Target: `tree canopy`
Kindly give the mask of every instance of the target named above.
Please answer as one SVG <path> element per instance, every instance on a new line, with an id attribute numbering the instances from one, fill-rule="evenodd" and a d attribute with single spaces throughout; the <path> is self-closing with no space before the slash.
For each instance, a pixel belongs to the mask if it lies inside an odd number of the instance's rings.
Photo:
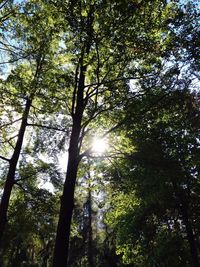
<path id="1" fill-rule="evenodd" d="M 130 1 L 98 0 L 38 0 L 4 0 L 0 5 L 0 162 L 0 188 L 1 201 L 0 208 L 0 265 L 4 267 L 33 266 L 50 267 L 139 266 L 159 267 L 166 266 L 200 266 L 199 213 L 199 148 L 200 133 L 199 90 L 199 8 L 195 1 L 134 0 Z"/>

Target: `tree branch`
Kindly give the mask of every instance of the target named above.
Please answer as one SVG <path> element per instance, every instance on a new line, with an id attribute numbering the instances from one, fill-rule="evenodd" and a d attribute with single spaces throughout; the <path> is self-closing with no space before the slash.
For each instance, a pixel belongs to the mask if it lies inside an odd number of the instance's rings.
<path id="1" fill-rule="evenodd" d="M 9 138 L 9 139 L 2 142 L 0 142 L 2 144 L 7 143 L 8 142 L 9 144 L 9 140 L 10 141 L 18 136 L 18 134 L 17 134 L 13 136 Z"/>
<path id="2" fill-rule="evenodd" d="M 6 0 L 0 5 L 0 9 L 2 9 L 8 2 L 8 0 Z"/>
<path id="3" fill-rule="evenodd" d="M 14 184 L 16 185 L 21 189 L 23 189 L 21 190 L 25 193 L 29 193 L 28 192 L 22 185 L 15 181 Z"/>
<path id="4" fill-rule="evenodd" d="M 0 129 L 2 129 L 2 128 L 13 124 L 21 120 L 23 118 L 18 118 L 20 119 L 17 119 L 8 123 L 6 123 L 0 126 Z"/>
<path id="5" fill-rule="evenodd" d="M 75 79 L 75 83 L 73 92 L 72 103 L 71 113 L 72 115 L 73 116 L 75 112 L 75 107 L 76 97 L 77 85 L 78 81 L 78 77 L 79 63 L 78 63 L 76 68 Z"/>
<path id="6" fill-rule="evenodd" d="M 104 133 L 100 138 L 102 139 L 106 137 L 110 133 L 115 131 L 125 124 L 132 116 L 132 115 L 126 117 L 117 124 L 109 129 L 109 130 Z M 166 93 L 154 101 L 151 105 L 137 114 L 135 115 L 137 116 L 143 115 L 141 116 L 143 116 L 149 111 L 158 103 L 164 99 L 170 92 L 168 92 Z M 89 147 L 86 151 L 79 155 L 79 160 L 86 156 L 89 156 L 92 150 L 92 147 Z"/>
<path id="7" fill-rule="evenodd" d="M 128 77 L 124 77 L 118 78 L 111 80 L 102 82 L 96 83 L 85 85 L 85 88 L 94 86 L 98 86 L 106 84 L 108 84 L 121 81 L 126 81 L 134 79 L 135 80 L 145 78 L 142 76 L 132 76 Z M 154 75 L 149 75 L 144 77 L 148 77 L 155 76 L 155 73 Z"/>
<path id="8" fill-rule="evenodd" d="M 68 133 L 68 130 L 61 129 L 56 127 L 48 126 L 39 124 L 27 123 L 27 126 L 38 127 L 44 128 L 52 130 L 60 131 L 63 132 Z"/>
<path id="9" fill-rule="evenodd" d="M 0 155 L 0 159 L 4 160 L 5 161 L 10 162 L 10 159 L 4 157 Z"/>

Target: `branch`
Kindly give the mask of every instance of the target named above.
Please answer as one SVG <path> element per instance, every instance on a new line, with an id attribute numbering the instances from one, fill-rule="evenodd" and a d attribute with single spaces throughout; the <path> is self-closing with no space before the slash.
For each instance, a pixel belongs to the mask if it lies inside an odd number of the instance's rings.
<path id="1" fill-rule="evenodd" d="M 118 78 L 111 80 L 102 82 L 96 83 L 85 85 L 85 88 L 94 86 L 98 86 L 106 84 L 109 84 L 114 82 L 125 81 L 133 79 L 143 79 L 144 77 L 142 76 L 137 76 L 139 77 L 135 76 L 131 76 L 129 77 L 124 77 Z M 155 76 L 155 75 L 154 73 L 154 75 L 150 75 L 144 76 L 147 77 Z"/>
<path id="2" fill-rule="evenodd" d="M 9 52 L 16 53 L 12 50 L 10 49 L 12 48 L 16 50 L 19 50 L 24 53 L 26 53 L 26 49 L 25 51 L 23 48 L 10 44 L 8 40 L 4 38 L 7 43 L 5 43 L 1 41 L 0 40 L 0 44 L 4 46 L 9 50 L 11 51 Z M 37 51 L 35 50 L 31 50 L 29 53 L 29 54 L 34 53 Z"/>
<path id="3" fill-rule="evenodd" d="M 89 85 L 86 85 L 85 88 L 87 87 L 88 88 L 86 92 L 86 98 L 90 96 L 91 93 L 95 92 L 98 87 L 102 84 L 104 84 L 104 80 L 106 79 L 109 74 L 111 70 L 109 69 L 106 73 L 102 79 L 101 83 L 100 84 L 100 79 L 97 80 L 99 81 L 95 84 L 94 85 L 96 86 L 93 90 L 89 92 L 89 90 L 92 85 L 93 84 Z M 108 60 L 106 60 L 102 63 L 102 67 L 106 61 L 109 60 L 110 56 L 106 59 Z"/>
<path id="4" fill-rule="evenodd" d="M 21 178 L 17 179 L 15 179 L 15 183 L 17 184 L 18 182 L 26 180 L 31 178 L 32 177 L 33 177 L 32 173 L 31 175 Z"/>
<path id="5" fill-rule="evenodd" d="M 78 61 L 75 73 L 75 81 L 73 93 L 72 102 L 71 115 L 73 116 L 75 113 L 75 108 L 76 96 L 78 84 L 79 68 L 79 67 L 82 63 L 81 64 L 82 59 L 80 58 Z"/>
<path id="6" fill-rule="evenodd" d="M 81 127 L 84 128 L 88 126 L 90 122 L 96 118 L 96 117 L 102 113 L 113 109 L 111 107 L 107 107 L 109 108 L 101 109 L 97 112 L 96 113 L 96 109 L 90 118 L 88 120 L 83 123 Z"/>
<path id="7" fill-rule="evenodd" d="M 16 184 L 19 188 L 20 186 L 20 190 L 21 188 L 23 192 L 28 193 L 28 192 L 22 185 L 15 181 L 14 184 Z"/>
<path id="8" fill-rule="evenodd" d="M 1 9 L 8 3 L 8 0 L 4 1 L 0 6 L 0 10 Z"/>
<path id="9" fill-rule="evenodd" d="M 4 160 L 5 161 L 10 162 L 10 159 L 4 157 L 0 155 L 0 159 Z"/>
<path id="10" fill-rule="evenodd" d="M 114 153 L 112 154 L 98 155 L 88 155 L 89 158 L 96 159 L 122 159 L 124 158 L 124 154 L 122 152 L 120 156 L 119 153 L 115 154 Z"/>
<path id="11" fill-rule="evenodd" d="M 12 141 L 8 141 L 8 144 L 13 148 L 11 149 L 15 150 L 15 146 L 10 142 Z"/>
<path id="12" fill-rule="evenodd" d="M 28 58 L 31 54 L 30 52 L 29 54 L 21 56 L 17 58 L 6 61 L 0 62 L 0 65 L 7 64 L 15 63 L 16 62 L 22 59 L 24 59 Z"/>
<path id="13" fill-rule="evenodd" d="M 99 76 L 100 72 L 100 58 L 99 54 L 98 45 L 96 41 L 96 46 L 97 60 L 97 68 L 96 72 L 97 70 L 96 76 L 97 74 L 97 84 L 98 82 L 95 98 L 95 108 L 97 108 L 98 100 L 98 91 L 100 80 Z"/>
<path id="14" fill-rule="evenodd" d="M 66 130 L 55 127 L 49 126 L 38 124 L 27 123 L 27 126 L 37 127 L 46 128 L 47 129 L 59 131 L 68 133 L 68 131 Z"/>
<path id="15" fill-rule="evenodd" d="M 126 117 L 121 121 L 117 124 L 104 133 L 100 138 L 103 139 L 109 134 L 112 132 L 116 131 L 118 129 L 122 126 L 133 117 L 132 116 L 130 113 L 130 115 Z M 170 91 L 163 95 L 155 101 L 148 107 L 137 114 L 135 115 L 137 116 L 143 115 L 141 116 L 143 116 L 149 111 L 158 103 L 164 99 L 167 95 L 171 93 Z M 90 154 L 92 150 L 92 146 L 79 155 L 79 160 L 86 156 L 90 156 Z"/>
<path id="16" fill-rule="evenodd" d="M 116 103 L 114 106 L 106 108 L 103 109 L 103 108 L 105 104 L 104 102 L 103 104 L 98 107 L 98 109 L 95 109 L 89 119 L 84 122 L 81 127 L 85 127 L 94 119 L 99 115 L 104 112 L 111 110 L 117 107 L 119 103 Z M 129 102 L 134 99 L 138 97 L 140 97 L 144 96 L 144 93 L 135 93 L 133 96 L 128 98 L 127 101 L 128 102 Z"/>
<path id="17" fill-rule="evenodd" d="M 8 142 L 9 144 L 9 140 L 10 141 L 18 136 L 18 134 L 17 134 L 13 136 L 9 138 L 9 139 L 2 142 L 0 142 L 2 144 L 7 143 Z"/>
<path id="18" fill-rule="evenodd" d="M 11 11 L 6 14 L 0 18 L 0 22 L 2 23 L 7 20 L 12 13 L 15 14 L 12 9 Z"/>
<path id="19" fill-rule="evenodd" d="M 23 118 L 18 118 L 20 119 L 17 119 L 8 123 L 6 123 L 0 126 L 0 129 L 2 129 L 2 128 L 13 124 L 21 120 Z"/>

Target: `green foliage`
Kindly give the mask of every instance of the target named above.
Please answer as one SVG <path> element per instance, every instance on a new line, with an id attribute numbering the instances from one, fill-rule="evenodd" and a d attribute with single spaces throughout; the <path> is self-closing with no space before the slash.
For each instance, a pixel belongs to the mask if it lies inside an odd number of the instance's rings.
<path id="1" fill-rule="evenodd" d="M 119 182 L 114 184 L 114 188 L 119 188 L 122 192 L 117 191 L 117 197 L 112 197 L 111 204 L 112 209 L 110 213 L 107 217 L 107 222 L 116 232 L 117 252 L 123 255 L 124 262 L 133 264 L 137 266 L 191 266 L 191 260 L 189 252 L 189 240 L 187 236 L 185 222 L 181 211 L 180 206 L 186 205 L 189 213 L 191 223 L 194 233 L 198 232 L 199 227 L 196 223 L 196 219 L 199 215 L 196 209 L 197 201 L 195 190 L 199 190 L 198 178 L 199 163 L 195 160 L 199 153 L 199 147 L 198 143 L 199 135 L 199 121 L 198 96 L 185 91 L 176 91 L 171 93 L 165 100 L 165 105 L 145 114 L 141 120 L 134 120 L 132 125 L 127 125 L 127 134 L 136 148 L 136 152 L 132 154 L 127 154 L 126 159 L 118 164 L 118 172 L 114 168 L 111 174 Z"/>
<path id="2" fill-rule="evenodd" d="M 12 2 L 8 0 L 0 3 L 0 48 L 2 55 L 1 63 L 3 75 L 0 81 L 0 159 L 11 158 L 17 141 L 21 121 L 26 101 L 31 99 L 31 104 L 25 136 L 15 174 L 15 183 L 8 214 L 8 225 L 5 233 L 2 266 L 49 266 L 52 258 L 59 198 L 63 184 L 63 175 L 59 161 L 60 157 L 67 153 L 70 137 L 73 131 L 75 117 L 80 117 L 80 132 L 77 145 L 80 158 L 84 155 L 89 156 L 89 160 L 82 160 L 78 173 L 74 219 L 71 229 L 71 253 L 69 258 L 71 266 L 88 266 L 88 229 L 92 228 L 93 253 L 95 266 L 169 266 L 192 266 L 185 220 L 181 207 L 188 211 L 188 219 L 197 243 L 199 231 L 199 123 L 199 95 L 195 92 L 199 84 L 199 20 L 199 13 L 192 2 L 183 5 L 181 1 L 148 0 L 118 1 L 91 0 L 87 1 L 33 0 Z M 91 141 L 94 136 L 105 136 L 109 144 L 109 151 L 100 156 L 90 153 Z M 1 164 L 0 181 L 1 189 L 4 183 L 9 162 Z M 55 190 L 53 194 L 41 187 L 41 181 L 52 183 Z M 80 86 L 82 80 L 82 107 L 80 104 Z M 89 224 L 89 212 L 91 208 L 93 223 Z M 91 192 L 93 204 L 89 200 L 88 188 Z M 105 214 L 105 221 L 99 218 Z"/>
<path id="3" fill-rule="evenodd" d="M 3 241 L 4 243 L 4 248 L 1 255 L 3 262 L 2 261 L 3 266 L 22 266 L 22 264 L 29 264 L 28 266 L 32 266 L 31 264 L 38 264 L 42 267 L 42 263 L 45 259 L 45 255 L 50 260 L 53 247 L 53 241 L 55 237 L 55 232 L 56 220 L 55 215 L 58 211 L 58 199 L 56 195 L 53 195 L 46 190 L 37 188 L 34 184 L 27 186 L 27 191 L 20 191 L 16 189 L 11 200 L 9 212 L 9 224 Z M 35 179 L 31 179 L 33 183 Z"/>

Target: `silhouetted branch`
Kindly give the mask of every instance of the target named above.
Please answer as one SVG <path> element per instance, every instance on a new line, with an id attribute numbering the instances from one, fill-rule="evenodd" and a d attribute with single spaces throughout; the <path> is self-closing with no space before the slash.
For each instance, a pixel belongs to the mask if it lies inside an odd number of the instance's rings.
<path id="1" fill-rule="evenodd" d="M 0 155 L 0 159 L 4 160 L 5 161 L 10 162 L 10 159 L 4 157 Z"/>
<path id="2" fill-rule="evenodd" d="M 37 127 L 46 128 L 47 129 L 59 131 L 68 133 L 68 131 L 64 129 L 62 129 L 55 127 L 49 126 L 38 124 L 27 123 L 27 126 Z"/>

